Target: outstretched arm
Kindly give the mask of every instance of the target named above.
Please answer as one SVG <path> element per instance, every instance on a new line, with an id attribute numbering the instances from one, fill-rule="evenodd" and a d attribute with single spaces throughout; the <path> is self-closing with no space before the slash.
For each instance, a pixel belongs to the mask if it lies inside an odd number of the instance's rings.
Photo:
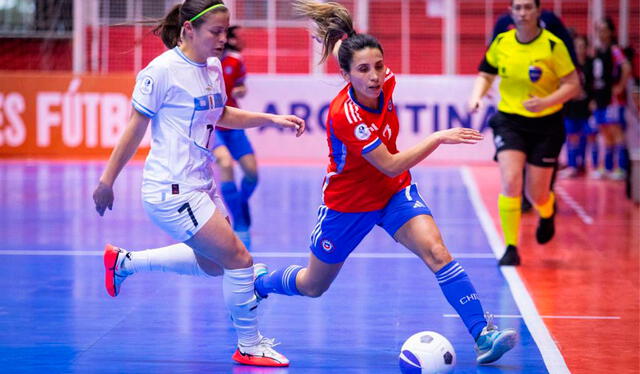
<path id="1" fill-rule="evenodd" d="M 261 113 L 248 111 L 232 107 L 226 106 L 223 114 L 218 123 L 224 127 L 232 129 L 244 129 L 262 126 L 265 125 L 274 125 L 286 128 L 296 129 L 296 136 L 301 136 L 305 129 L 305 121 L 296 116 L 292 115 L 277 115 L 266 113 Z"/>
<path id="2" fill-rule="evenodd" d="M 111 210 L 114 201 L 113 188 L 113 184 L 123 168 L 136 151 L 146 131 L 148 125 L 149 119 L 138 111 L 134 109 L 125 131 L 112 152 L 107 165 L 100 178 L 99 183 L 93 194 L 96 210 L 102 217 L 107 207 Z"/>
<path id="3" fill-rule="evenodd" d="M 395 154 L 391 154 L 385 145 L 381 144 L 373 150 L 365 154 L 363 157 L 381 172 L 390 177 L 394 177 L 411 168 L 427 157 L 441 144 L 474 144 L 483 139 L 483 137 L 477 130 L 466 128 L 452 128 L 454 129 L 443 130 L 433 133 L 414 146 L 404 151 Z"/>

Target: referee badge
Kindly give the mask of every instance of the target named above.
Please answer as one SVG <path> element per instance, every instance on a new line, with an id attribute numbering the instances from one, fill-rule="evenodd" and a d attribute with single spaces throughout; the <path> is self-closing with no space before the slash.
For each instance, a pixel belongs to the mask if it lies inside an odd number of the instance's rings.
<path id="1" fill-rule="evenodd" d="M 540 80 L 540 79 L 542 75 L 542 70 L 540 67 L 533 65 L 532 64 L 529 68 L 529 77 L 532 82 L 535 83 Z"/>

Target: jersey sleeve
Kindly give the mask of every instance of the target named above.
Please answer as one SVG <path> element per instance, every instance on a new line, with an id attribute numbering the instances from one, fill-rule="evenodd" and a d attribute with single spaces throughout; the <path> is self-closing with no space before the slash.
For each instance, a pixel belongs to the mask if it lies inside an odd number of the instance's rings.
<path id="1" fill-rule="evenodd" d="M 142 114 L 150 118 L 154 117 L 162 104 L 167 93 L 168 81 L 168 73 L 166 69 L 159 66 L 148 66 L 137 74 L 136 82 L 132 96 L 132 103 L 135 109 Z"/>
<path id="2" fill-rule="evenodd" d="M 496 75 L 498 74 L 498 60 L 496 51 L 500 42 L 504 36 L 499 34 L 493 41 L 485 53 L 484 57 L 479 66 L 478 70 L 489 74 Z"/>
<path id="3" fill-rule="evenodd" d="M 376 148 L 382 143 L 378 136 L 360 119 L 358 113 L 356 112 L 354 103 L 346 102 L 343 107 L 330 118 L 331 130 L 331 136 L 340 142 L 351 152 L 363 155 L 370 152 Z"/>
<path id="4" fill-rule="evenodd" d="M 562 40 L 558 40 L 553 50 L 554 65 L 557 76 L 561 78 L 566 76 L 575 70 L 575 66 L 570 56 L 567 48 Z"/>

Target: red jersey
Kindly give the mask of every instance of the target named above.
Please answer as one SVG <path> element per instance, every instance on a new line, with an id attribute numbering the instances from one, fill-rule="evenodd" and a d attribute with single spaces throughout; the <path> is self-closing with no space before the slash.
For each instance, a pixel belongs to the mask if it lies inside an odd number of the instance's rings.
<path id="1" fill-rule="evenodd" d="M 226 51 L 221 60 L 224 81 L 226 90 L 227 100 L 226 105 L 237 108 L 238 106 L 237 102 L 231 94 L 232 89 L 244 83 L 246 76 L 246 69 L 242 57 L 239 53 L 231 51 Z M 216 130 L 229 130 L 222 127 L 216 126 Z"/>
<path id="2" fill-rule="evenodd" d="M 345 213 L 374 211 L 384 208 L 391 197 L 411 183 L 410 173 L 406 171 L 395 177 L 388 177 L 362 157 L 383 143 L 391 154 L 398 153 L 396 142 L 399 126 L 396 110 L 392 101 L 392 94 L 396 83 L 394 74 L 387 68 L 378 109 L 368 108 L 357 102 L 350 83 L 339 92 L 330 105 L 326 128 L 330 162 L 324 182 L 323 191 L 323 202 L 330 209 Z"/>

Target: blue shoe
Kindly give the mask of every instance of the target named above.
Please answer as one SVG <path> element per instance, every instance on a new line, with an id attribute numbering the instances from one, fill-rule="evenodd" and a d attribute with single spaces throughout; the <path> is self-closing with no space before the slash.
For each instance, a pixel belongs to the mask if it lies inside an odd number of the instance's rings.
<path id="1" fill-rule="evenodd" d="M 254 273 L 254 285 L 256 280 L 261 277 L 267 274 L 268 274 L 268 269 L 267 265 L 261 263 L 257 263 L 253 265 Z M 256 296 L 258 302 L 268 297 L 268 293 L 266 296 L 261 296 L 257 289 L 254 288 L 254 292 Z"/>
<path id="2" fill-rule="evenodd" d="M 494 362 L 501 358 L 504 354 L 515 346 L 518 340 L 518 333 L 513 329 L 509 329 L 499 330 L 493 323 L 493 316 L 486 312 L 485 316 L 488 324 L 482 331 L 476 342 L 477 362 L 479 364 L 485 364 Z"/>

